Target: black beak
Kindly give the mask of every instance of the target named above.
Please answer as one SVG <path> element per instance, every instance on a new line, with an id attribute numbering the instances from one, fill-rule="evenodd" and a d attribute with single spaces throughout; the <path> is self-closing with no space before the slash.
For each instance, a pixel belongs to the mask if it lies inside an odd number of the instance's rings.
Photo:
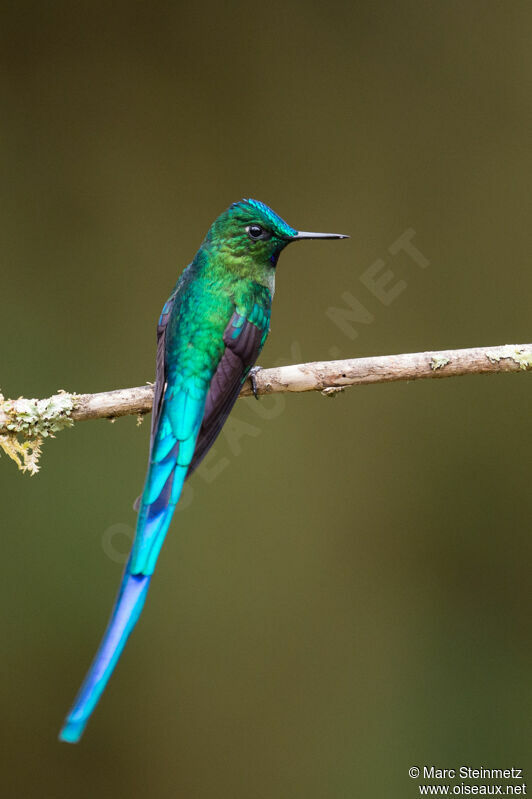
<path id="1" fill-rule="evenodd" d="M 297 241 L 307 239 L 346 239 L 350 236 L 341 234 L 327 233 L 307 232 L 299 231 L 296 236 L 290 237 L 290 241 Z"/>

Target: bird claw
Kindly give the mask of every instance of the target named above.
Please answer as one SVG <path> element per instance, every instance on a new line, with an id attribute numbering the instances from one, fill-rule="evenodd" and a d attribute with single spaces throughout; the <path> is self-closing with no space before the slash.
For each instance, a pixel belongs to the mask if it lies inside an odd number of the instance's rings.
<path id="1" fill-rule="evenodd" d="M 256 380 L 256 376 L 263 368 L 257 365 L 251 368 L 248 375 L 251 383 L 253 394 L 256 400 L 259 400 L 259 397 Z"/>

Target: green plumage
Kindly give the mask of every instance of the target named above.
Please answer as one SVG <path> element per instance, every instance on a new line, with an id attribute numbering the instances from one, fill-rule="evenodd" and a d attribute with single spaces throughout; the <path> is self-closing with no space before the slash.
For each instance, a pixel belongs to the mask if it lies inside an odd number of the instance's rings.
<path id="1" fill-rule="evenodd" d="M 61 732 L 61 739 L 71 742 L 78 741 L 142 609 L 153 572 L 185 480 L 195 469 L 214 441 L 238 396 L 242 385 L 257 358 L 268 335 L 277 261 L 282 250 L 288 243 L 304 238 L 344 238 L 333 234 L 298 233 L 266 206 L 256 200 L 245 200 L 233 205 L 214 222 L 193 261 L 184 271 L 163 310 L 158 324 L 157 367 L 148 471 L 140 500 L 135 540 L 109 624 L 97 654 Z"/>

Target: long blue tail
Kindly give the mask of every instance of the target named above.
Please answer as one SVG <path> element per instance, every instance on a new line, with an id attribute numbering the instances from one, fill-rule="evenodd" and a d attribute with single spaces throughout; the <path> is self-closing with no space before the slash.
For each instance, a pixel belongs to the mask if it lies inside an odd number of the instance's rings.
<path id="1" fill-rule="evenodd" d="M 60 740 L 71 743 L 78 742 L 122 652 L 126 642 L 138 619 L 143 607 L 152 575 L 131 575 L 128 562 L 109 623 L 99 648 L 72 707 L 64 723 L 59 736 Z"/>
<path id="2" fill-rule="evenodd" d="M 174 383 L 166 390 L 162 409 L 153 426 L 149 468 L 140 504 L 135 539 L 109 623 L 98 651 L 60 733 L 60 740 L 71 743 L 78 741 L 109 679 L 142 610 L 153 571 L 162 545 L 170 524 L 194 452 L 197 435 L 203 415 L 207 389 L 205 381 L 198 383 L 194 377 L 188 381 L 174 374 Z M 175 385 L 179 377 L 179 386 Z"/>

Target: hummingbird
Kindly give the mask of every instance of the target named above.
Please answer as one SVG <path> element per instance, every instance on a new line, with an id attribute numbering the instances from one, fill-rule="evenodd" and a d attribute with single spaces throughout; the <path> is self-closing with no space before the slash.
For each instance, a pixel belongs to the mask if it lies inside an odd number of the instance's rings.
<path id="1" fill-rule="evenodd" d="M 79 741 L 143 608 L 153 572 L 185 480 L 194 472 L 216 439 L 261 351 L 270 330 L 270 316 L 278 257 L 288 244 L 308 239 L 343 239 L 349 237 L 338 234 L 304 232 L 294 229 L 264 203 L 253 199 L 245 199 L 233 204 L 214 221 L 193 260 L 184 270 L 162 310 L 157 327 L 156 371 L 148 466 L 143 491 L 136 504 L 138 515 L 134 540 L 107 628 L 90 668 L 60 732 L 59 739 L 72 744 Z"/>

